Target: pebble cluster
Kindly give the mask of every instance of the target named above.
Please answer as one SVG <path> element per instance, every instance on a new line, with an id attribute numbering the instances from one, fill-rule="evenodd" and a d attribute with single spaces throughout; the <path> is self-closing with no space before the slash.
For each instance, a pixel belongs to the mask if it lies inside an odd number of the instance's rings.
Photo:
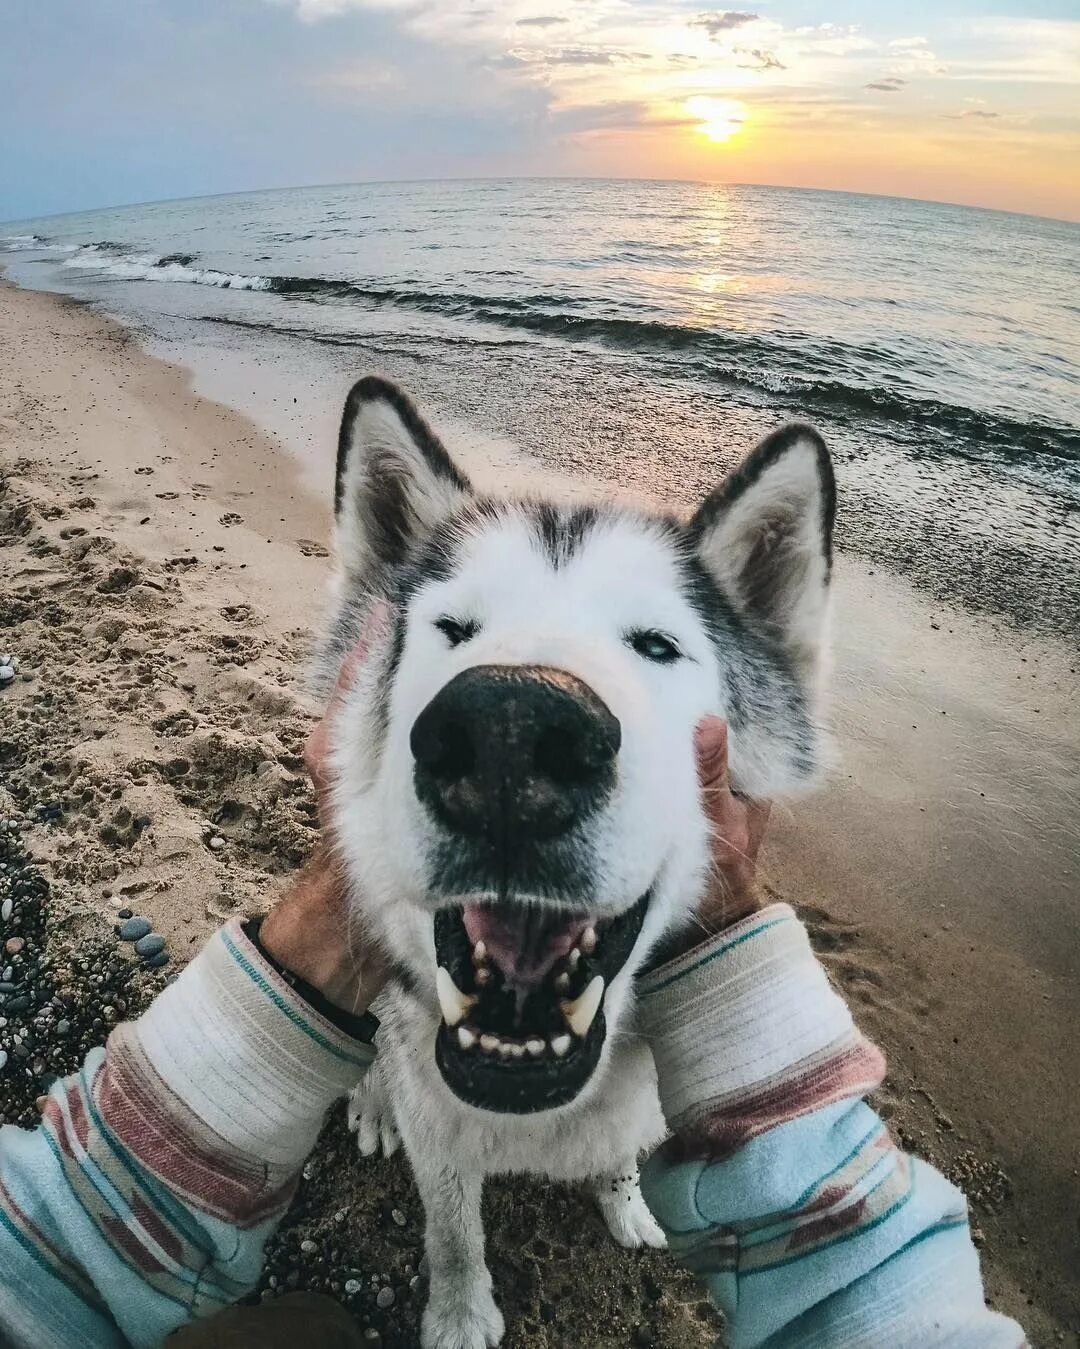
<path id="1" fill-rule="evenodd" d="M 286 1220 L 268 1244 L 256 1297 L 264 1301 L 296 1290 L 328 1293 L 347 1307 L 361 1325 L 365 1343 L 385 1349 L 402 1349 L 416 1345 L 427 1265 L 423 1253 L 423 1224 L 417 1197 L 405 1168 L 393 1167 L 397 1185 L 345 1188 L 343 1178 L 356 1171 L 356 1144 L 337 1111 L 302 1173 L 300 1187 Z"/>
<path id="2" fill-rule="evenodd" d="M 153 931 L 151 922 L 144 917 L 134 915 L 130 909 L 121 909 L 117 915 L 120 920 L 116 928 L 116 934 L 122 941 L 132 943 L 136 955 L 140 957 L 144 965 L 151 968 L 161 968 L 169 962 L 166 939 Z"/>
<path id="3" fill-rule="evenodd" d="M 160 976 L 122 955 L 104 923 L 95 931 L 82 931 L 75 943 L 55 939 L 50 911 L 48 882 L 26 853 L 22 838 L 26 811 L 0 819 L 0 1124 L 34 1125 L 52 1082 L 78 1068 L 89 1049 L 104 1042 L 113 1023 L 140 1014 L 160 986 Z"/>

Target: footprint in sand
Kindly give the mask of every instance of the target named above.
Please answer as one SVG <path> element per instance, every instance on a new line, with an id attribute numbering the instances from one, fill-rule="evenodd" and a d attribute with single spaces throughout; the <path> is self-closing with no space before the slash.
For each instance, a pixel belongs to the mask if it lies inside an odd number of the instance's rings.
<path id="1" fill-rule="evenodd" d="M 321 544 L 315 541 L 305 539 L 301 539 L 297 541 L 299 549 L 304 556 L 323 557 L 329 557 L 329 550 Z"/>
<path id="2" fill-rule="evenodd" d="M 243 517 L 234 512 L 227 512 L 218 519 L 220 524 L 227 527 L 239 524 L 243 524 Z"/>

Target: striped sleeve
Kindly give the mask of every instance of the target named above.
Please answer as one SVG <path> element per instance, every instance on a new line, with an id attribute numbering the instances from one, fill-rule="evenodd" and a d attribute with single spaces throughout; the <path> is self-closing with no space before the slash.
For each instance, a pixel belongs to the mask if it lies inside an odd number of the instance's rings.
<path id="1" fill-rule="evenodd" d="M 1017 1349 L 1026 1342 L 1019 1326 L 985 1307 L 977 1254 L 969 1236 L 965 1197 L 932 1167 L 901 1152 L 862 1097 L 881 1082 L 886 1067 L 881 1052 L 859 1033 L 843 1000 L 832 989 L 792 908 L 774 904 L 644 978 L 639 992 L 642 1027 L 654 1047 L 661 1097 L 673 1136 L 643 1170 L 644 1191 L 678 1258 L 702 1278 L 727 1320 L 727 1342 L 735 1349 L 750 1347 L 948 1346 L 952 1349 Z"/>
<path id="2" fill-rule="evenodd" d="M 178 1325 L 221 1309 L 247 1293 L 257 1280 L 264 1244 L 291 1198 L 300 1166 L 311 1148 L 330 1104 L 357 1084 L 375 1052 L 309 1007 L 271 967 L 235 922 L 218 933 L 140 1020 L 116 1027 L 105 1048 L 91 1052 L 79 1073 L 55 1084 L 38 1129 L 0 1128 L 0 1342 L 36 1348 L 157 1344 Z"/>

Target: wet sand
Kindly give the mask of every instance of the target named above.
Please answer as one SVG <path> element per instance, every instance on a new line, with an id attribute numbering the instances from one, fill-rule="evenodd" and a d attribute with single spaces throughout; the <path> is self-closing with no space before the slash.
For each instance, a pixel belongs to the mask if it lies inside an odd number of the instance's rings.
<path id="1" fill-rule="evenodd" d="M 3 787 L 19 804 L 62 800 L 63 819 L 34 825 L 24 836 L 64 902 L 106 922 L 123 906 L 148 914 L 182 960 L 223 915 L 263 907 L 314 841 L 313 813 L 298 754 L 311 715 L 297 689 L 328 566 L 328 511 L 314 478 L 273 436 L 229 408 L 194 394 L 188 372 L 148 357 L 126 331 L 73 302 L 0 284 L 0 461 L 8 482 L 0 503 L 0 646 L 13 649 L 28 676 L 0 693 Z M 906 1143 L 948 1169 L 970 1192 L 992 1298 L 1026 1325 L 1034 1344 L 1051 1344 L 1080 1325 L 1079 1134 L 1075 1124 L 1080 1023 L 1077 784 L 1080 759 L 1077 660 L 1065 647 L 931 604 L 899 579 L 842 556 L 835 593 L 837 766 L 816 795 L 777 811 L 763 866 L 768 882 L 807 913 L 826 959 L 865 1027 L 890 1053 L 891 1075 L 879 1102 Z M 633 1285 L 624 1302 L 641 1322 L 671 1320 L 672 1345 L 708 1342 L 691 1293 L 663 1262 L 609 1252 L 578 1202 L 507 1189 L 495 1197 L 497 1229 L 516 1204 L 530 1204 L 552 1249 L 587 1240 L 591 1279 Z M 544 1345 L 543 1261 L 522 1285 L 515 1344 Z M 406 1193 L 403 1171 L 359 1165 L 344 1184 L 370 1196 Z M 636 1321 L 604 1324 L 583 1288 L 581 1313 L 595 1329 L 585 1343 L 624 1345 Z M 296 1233 L 329 1218 L 314 1201 L 296 1221 Z M 338 409 L 326 402 L 311 424 L 325 438 Z M 507 1252 L 494 1258 L 510 1286 L 519 1280 Z M 493 469 L 496 480 L 519 472 L 509 453 Z M 353 1238 L 364 1245 L 362 1204 Z"/>

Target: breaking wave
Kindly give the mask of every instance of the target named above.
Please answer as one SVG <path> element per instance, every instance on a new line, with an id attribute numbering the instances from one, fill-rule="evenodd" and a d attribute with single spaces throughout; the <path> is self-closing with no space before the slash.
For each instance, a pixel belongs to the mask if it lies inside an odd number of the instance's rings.
<path id="1" fill-rule="evenodd" d="M 510 297 L 368 285 L 324 277 L 231 273 L 195 265 L 195 255 L 176 253 L 161 255 L 133 252 L 124 245 L 105 240 L 81 247 L 63 262 L 64 267 L 98 272 L 117 279 L 173 282 L 275 294 L 286 300 L 360 304 L 370 308 L 390 306 L 494 325 L 551 340 L 600 345 L 657 359 L 675 357 L 704 377 L 796 398 L 807 414 L 886 419 L 913 442 L 929 434 L 937 445 L 972 458 L 991 452 L 1008 460 L 1036 453 L 1080 465 L 1080 432 L 1070 427 L 1022 419 L 903 392 L 896 378 L 898 359 L 895 353 L 795 335 L 736 334 L 675 323 L 599 315 L 590 299 L 552 293 Z M 880 368 L 880 384 L 872 375 Z"/>
<path id="2" fill-rule="evenodd" d="M 179 253 L 164 255 L 130 252 L 122 245 L 107 241 L 100 241 L 80 248 L 62 263 L 62 267 L 97 272 L 120 280 L 143 280 L 193 284 L 241 290 L 271 290 L 271 278 L 234 273 L 194 266 L 194 255 Z"/>

